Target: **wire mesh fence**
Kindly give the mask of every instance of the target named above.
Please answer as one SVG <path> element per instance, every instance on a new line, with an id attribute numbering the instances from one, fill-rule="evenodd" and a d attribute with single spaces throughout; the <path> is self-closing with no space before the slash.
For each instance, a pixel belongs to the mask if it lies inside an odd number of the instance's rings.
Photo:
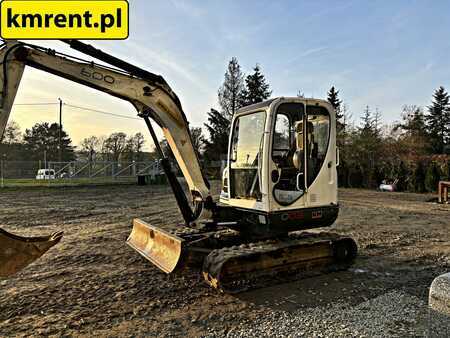
<path id="1" fill-rule="evenodd" d="M 133 161 L 129 162 L 123 161 L 80 161 L 60 162 L 28 161 L 10 161 L 4 160 L 0 162 L 0 187 L 35 186 L 82 185 L 114 184 L 146 182 L 144 184 L 165 184 L 165 176 L 159 161 Z M 213 163 L 209 163 L 205 170 L 209 177 L 213 179 L 220 177 L 225 165 L 224 161 L 218 161 Z M 178 173 L 178 176 L 183 176 L 174 163 L 173 170 Z M 143 181 L 142 176 L 146 176 Z"/>
<path id="2" fill-rule="evenodd" d="M 53 185 L 64 184 L 68 185 L 85 184 L 136 182 L 138 176 L 147 176 L 154 178 L 163 175 L 159 161 L 135 162 L 115 162 L 111 161 L 105 162 L 86 162 L 82 161 L 60 162 L 24 161 L 1 161 L 0 166 L 0 182 L 2 187 L 26 185 Z"/>
<path id="3" fill-rule="evenodd" d="M 162 173 L 160 165 L 158 161 L 138 162 L 134 161 L 130 162 L 117 162 L 109 161 L 87 162 L 74 161 L 70 162 L 49 162 L 47 168 L 53 172 L 56 177 L 61 178 L 74 178 L 87 177 L 91 178 L 98 177 L 130 177 L 140 175 L 158 175 Z"/>

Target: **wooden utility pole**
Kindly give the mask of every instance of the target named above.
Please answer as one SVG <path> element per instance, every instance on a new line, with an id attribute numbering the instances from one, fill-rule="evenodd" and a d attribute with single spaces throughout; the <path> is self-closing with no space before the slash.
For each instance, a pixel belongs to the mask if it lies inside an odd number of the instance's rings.
<path id="1" fill-rule="evenodd" d="M 4 159 L 6 155 L 4 154 L 2 154 L 2 156 L 0 160 L 1 160 L 1 188 L 4 188 Z"/>
<path id="2" fill-rule="evenodd" d="M 62 130 L 62 107 L 63 103 L 61 98 L 58 98 L 59 102 L 59 123 L 58 140 L 59 140 L 58 147 L 58 161 L 61 162 L 62 162 L 62 142 L 61 138 Z"/>

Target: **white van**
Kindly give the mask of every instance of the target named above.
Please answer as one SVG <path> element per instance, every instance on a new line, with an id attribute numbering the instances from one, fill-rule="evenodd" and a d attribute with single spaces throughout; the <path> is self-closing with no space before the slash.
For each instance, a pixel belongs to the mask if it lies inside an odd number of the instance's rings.
<path id="1" fill-rule="evenodd" d="M 37 173 L 36 178 L 37 180 L 50 179 L 55 179 L 55 171 L 52 169 L 39 169 Z"/>

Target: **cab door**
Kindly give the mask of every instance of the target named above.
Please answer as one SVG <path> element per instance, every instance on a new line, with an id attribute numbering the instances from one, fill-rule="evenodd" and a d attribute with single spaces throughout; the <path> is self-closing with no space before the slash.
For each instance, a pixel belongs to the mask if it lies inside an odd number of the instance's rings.
<path id="1" fill-rule="evenodd" d="M 288 207 L 301 207 L 305 202 L 306 187 L 305 144 L 305 105 L 301 102 L 283 102 L 274 108 L 273 116 L 272 139 L 270 158 L 269 174 L 271 187 L 270 191 L 271 195 L 272 205 L 271 209 L 275 210 L 285 209 Z"/>
<path id="2" fill-rule="evenodd" d="M 306 206 L 311 207 L 325 205 L 332 203 L 337 203 L 336 161 L 335 138 L 333 131 L 330 112 L 326 107 L 316 104 L 309 104 L 306 106 L 305 129 L 305 159 L 306 167 L 305 186 L 307 187 L 308 195 L 306 201 Z"/>
<path id="3" fill-rule="evenodd" d="M 270 165 L 269 173 L 271 188 L 271 209 L 275 210 L 300 208 L 318 205 L 329 198 L 322 199 L 336 189 L 334 179 L 335 163 L 330 160 L 333 156 L 331 149 L 334 145 L 330 143 L 331 126 L 330 121 L 330 114 L 326 107 L 322 106 L 311 100 L 282 102 L 274 108 Z"/>

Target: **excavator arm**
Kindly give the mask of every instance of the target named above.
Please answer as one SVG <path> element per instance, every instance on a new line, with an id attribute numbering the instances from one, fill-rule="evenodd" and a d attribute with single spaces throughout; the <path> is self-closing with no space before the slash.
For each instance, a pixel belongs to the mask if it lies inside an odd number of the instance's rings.
<path id="1" fill-rule="evenodd" d="M 87 86 L 130 102 L 136 109 L 140 117 L 151 117 L 161 128 L 184 176 L 194 201 L 198 204 L 207 200 L 210 195 L 208 183 L 202 173 L 195 149 L 192 144 L 188 123 L 178 98 L 161 76 L 143 70 L 76 40 L 65 41 L 77 50 L 111 64 L 114 68 L 80 60 L 37 46 L 14 41 L 6 43 L 0 50 L 0 63 L 2 67 L 0 74 L 0 137 L 3 134 L 25 66 L 30 66 Z M 198 217 L 198 211 L 197 215 L 193 215 L 191 221 Z"/>
<path id="2" fill-rule="evenodd" d="M 14 101 L 24 69 L 27 66 L 42 70 L 122 99 L 131 103 L 148 126 L 156 148 L 162 157 L 162 164 L 174 193 L 186 224 L 190 223 L 201 216 L 207 218 L 213 206 L 208 183 L 202 173 L 197 154 L 192 144 L 188 123 L 178 98 L 161 76 L 148 72 L 117 58 L 76 40 L 66 40 L 65 42 L 78 51 L 100 60 L 108 66 L 68 56 L 46 48 L 16 41 L 6 41 L 0 48 L 0 139 L 2 138 Z M 11 242 L 22 244 L 32 239 L 22 238 L 3 231 L 0 235 L 0 245 L 5 252 L 0 251 L 0 276 L 10 274 L 30 263 L 44 253 L 51 245 L 42 245 L 43 249 L 27 259 L 18 259 L 16 266 L 12 262 L 17 255 L 11 254 Z M 162 152 L 149 118 L 156 122 L 161 128 L 165 137 L 186 180 L 195 209 L 192 210 L 182 189 L 175 176 L 171 171 L 169 162 Z M 32 238 L 33 243 L 48 243 L 53 236 Z M 27 246 L 16 245 L 20 254 L 27 250 Z M 58 242 L 53 240 L 53 245 Z"/>

